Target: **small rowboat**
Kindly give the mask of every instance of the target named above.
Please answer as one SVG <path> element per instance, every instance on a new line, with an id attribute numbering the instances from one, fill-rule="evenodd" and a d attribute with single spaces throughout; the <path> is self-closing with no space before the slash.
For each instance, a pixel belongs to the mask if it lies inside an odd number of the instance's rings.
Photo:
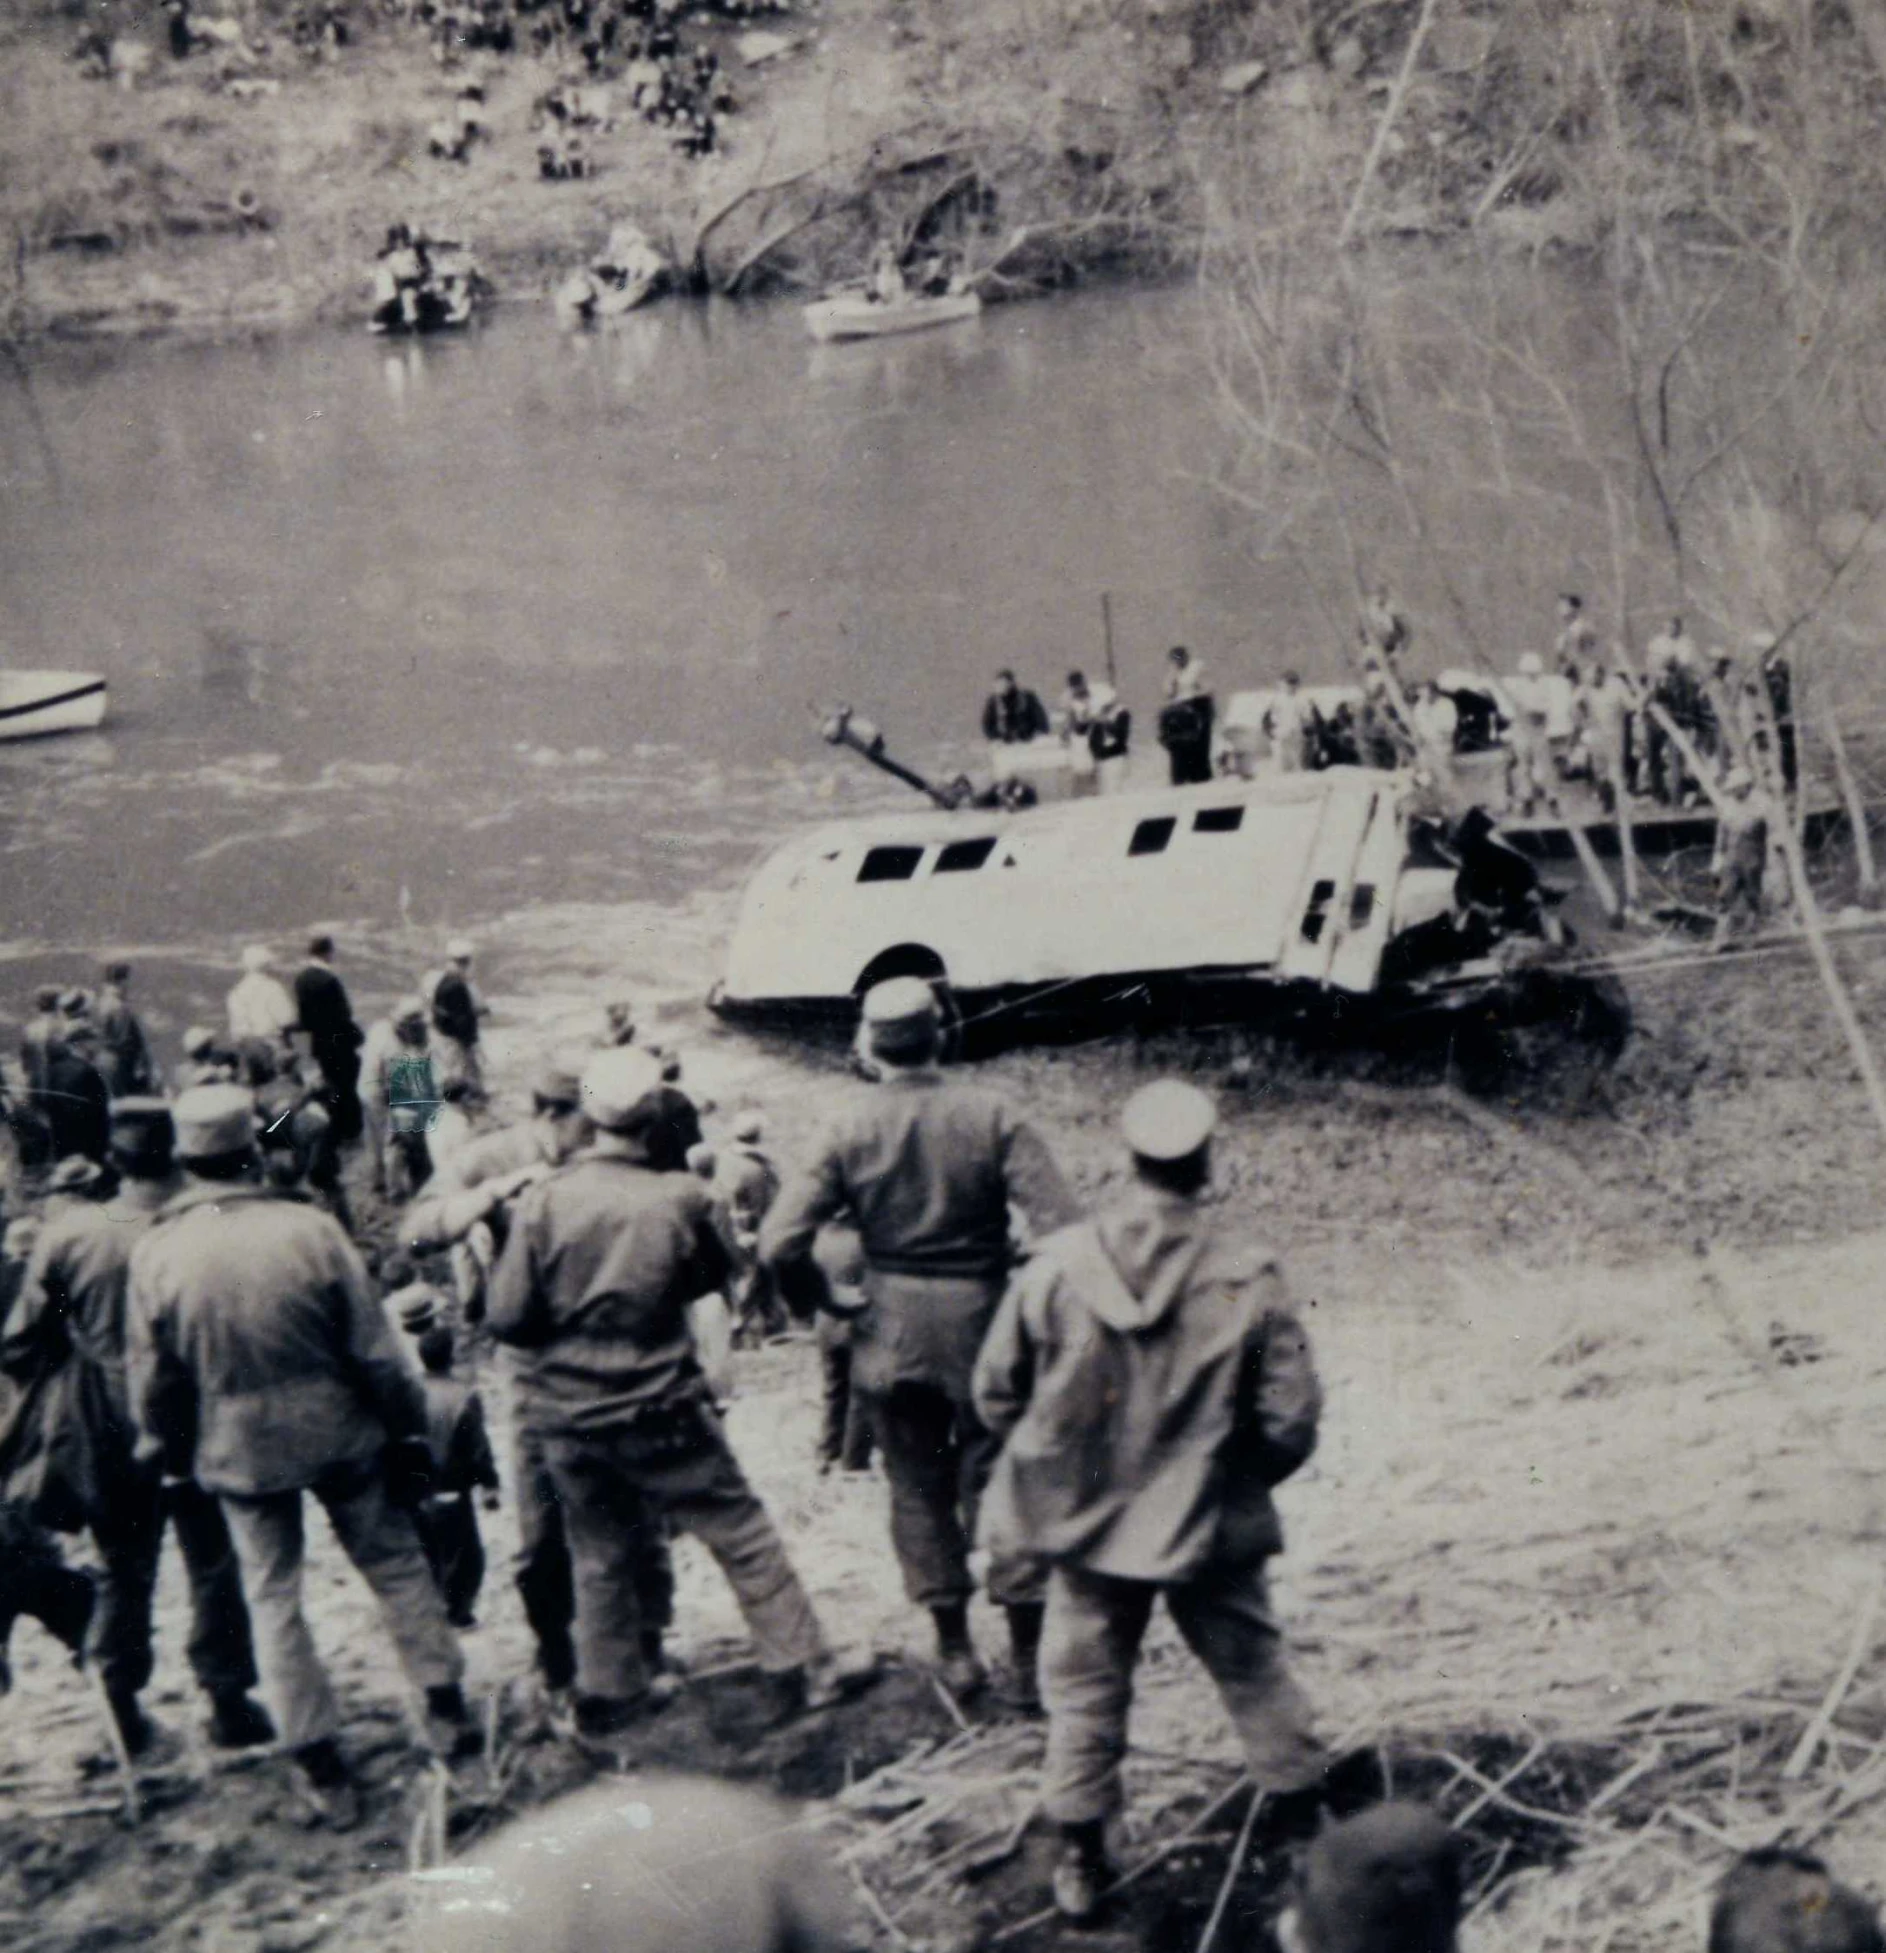
<path id="1" fill-rule="evenodd" d="M 981 297 L 973 291 L 930 297 L 911 297 L 887 303 L 853 293 L 830 296 L 805 306 L 802 313 L 809 333 L 818 342 L 894 335 L 957 322 L 977 316 L 982 308 Z"/>
<path id="2" fill-rule="evenodd" d="M 106 679 L 95 674 L 69 671 L 0 671 L 0 741 L 20 740 L 49 734 L 97 728 L 106 716 L 108 693 Z"/>

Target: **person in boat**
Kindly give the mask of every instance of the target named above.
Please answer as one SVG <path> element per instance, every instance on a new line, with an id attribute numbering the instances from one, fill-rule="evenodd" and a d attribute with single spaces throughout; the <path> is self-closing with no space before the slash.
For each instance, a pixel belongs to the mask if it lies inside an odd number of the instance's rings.
<path id="1" fill-rule="evenodd" d="M 1210 1098 L 1190 1083 L 1164 1078 L 1134 1092 L 1118 1118 L 1134 1178 L 1094 1215 L 1047 1236 L 1009 1284 L 973 1369 L 976 1413 L 1004 1442 L 984 1505 L 980 1538 L 991 1555 L 1032 1555 L 1051 1569 L 1040 1675 L 1050 1718 L 1040 1803 L 1062 1838 L 1052 1886 L 1057 1909 L 1076 1922 L 1094 1917 L 1109 1879 L 1104 1833 L 1119 1811 L 1133 1671 L 1158 1601 L 1216 1683 L 1239 1736 L 1247 1770 L 1273 1809 L 1311 1817 L 1321 1798 L 1327 1753 L 1312 1731 L 1309 1706 L 1290 1677 L 1268 1591 L 1267 1563 L 1284 1545 L 1272 1491 L 1309 1460 L 1316 1443 L 1323 1393 L 1281 1269 L 1267 1249 L 1228 1233 L 1207 1203 L 1217 1114 Z"/>
<path id="2" fill-rule="evenodd" d="M 1212 777 L 1211 748 L 1216 704 L 1207 684 L 1204 668 L 1184 646 L 1173 646 L 1169 652 L 1157 738 L 1168 754 L 1172 786 L 1209 782 Z"/>
<path id="3" fill-rule="evenodd" d="M 1125 758 L 1130 737 L 1130 715 L 1111 684 L 1090 682 L 1082 670 L 1070 670 L 1061 703 L 1061 712 L 1069 736 L 1085 742 L 1095 763 Z"/>
<path id="4" fill-rule="evenodd" d="M 156 1062 L 140 1019 L 130 1004 L 128 993 L 133 973 L 129 963 L 115 962 L 105 967 L 98 996 L 98 1022 L 104 1051 L 107 1082 L 113 1099 L 145 1096 L 158 1090 L 161 1082 Z"/>
<path id="5" fill-rule="evenodd" d="M 1404 762 L 1406 739 L 1387 673 L 1378 659 L 1365 659 L 1363 698 L 1356 722 L 1362 764 L 1372 768 L 1392 771 Z"/>
<path id="6" fill-rule="evenodd" d="M 889 239 L 881 239 L 875 247 L 867 280 L 867 296 L 873 301 L 887 306 L 905 302 L 909 295 L 897 247 Z"/>
<path id="7" fill-rule="evenodd" d="M 977 1693 L 988 1679 L 970 1638 L 971 1548 L 979 1502 L 999 1446 L 972 1401 L 972 1370 L 1013 1262 L 1012 1208 L 1038 1233 L 1061 1227 L 1078 1211 L 1058 1166 L 1033 1124 L 985 1087 L 949 1079 L 940 1068 L 943 1025 L 934 989 L 914 975 L 880 982 L 863 999 L 862 1030 L 867 1056 L 881 1079 L 846 1102 L 803 1167 L 788 1179 L 761 1232 L 759 1252 L 797 1312 L 841 1309 L 812 1254 L 821 1227 L 844 1218 L 854 1223 L 862 1242 L 867 1308 L 854 1317 L 851 1382 L 865 1396 L 891 1488 L 892 1542 L 910 1601 L 929 1610 L 936 1635 L 940 1679 L 954 1697 Z M 1006 1610 L 1014 1662 L 1011 1701 L 1022 1709 L 1037 1701 L 1035 1671 L 1043 1617 L 1039 1571 L 1023 1557 L 996 1555 L 987 1572 L 988 1596 Z"/>
<path id="8" fill-rule="evenodd" d="M 1718 1886 L 1709 1917 L 1707 1953 L 1886 1953 L 1886 1940 L 1876 1908 L 1858 1892 L 1833 1878 L 1825 1862 L 1807 1852 L 1784 1846 L 1769 1846 L 1742 1853 Z"/>
<path id="9" fill-rule="evenodd" d="M 1412 707 L 1413 727 L 1418 743 L 1425 753 L 1450 761 L 1455 751 L 1461 715 L 1453 697 L 1443 690 L 1436 679 L 1430 678 L 1423 683 Z"/>
<path id="10" fill-rule="evenodd" d="M 1725 947 L 1744 923 L 1760 928 L 1764 910 L 1764 883 L 1769 845 L 1768 807 L 1747 767 L 1733 766 L 1723 781 L 1712 866 L 1716 878 L 1717 920 L 1711 946 L 1719 950 Z"/>
<path id="11" fill-rule="evenodd" d="M 982 715 L 982 736 L 991 744 L 1011 744 L 1026 743 L 1051 732 L 1051 720 L 1037 692 L 1019 685 L 1013 671 L 1005 668 L 997 673 L 994 688 L 986 700 Z"/>
<path id="12" fill-rule="evenodd" d="M 1302 771 L 1306 763 L 1310 729 L 1308 700 L 1302 694 L 1300 673 L 1286 669 L 1280 689 L 1264 715 L 1264 730 L 1271 743 L 1271 758 L 1279 772 Z"/>

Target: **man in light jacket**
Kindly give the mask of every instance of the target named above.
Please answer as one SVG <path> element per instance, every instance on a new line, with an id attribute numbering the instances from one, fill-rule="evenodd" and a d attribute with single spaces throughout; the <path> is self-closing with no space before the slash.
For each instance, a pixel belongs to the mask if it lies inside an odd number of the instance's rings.
<path id="1" fill-rule="evenodd" d="M 145 1442 L 170 1480 L 192 1479 L 221 1499 L 241 1566 L 262 1677 L 306 1802 L 333 1829 L 358 1817 L 358 1791 L 338 1744 L 339 1708 L 303 1615 L 304 1491 L 318 1498 L 343 1549 L 373 1591 L 411 1683 L 424 1695 L 428 1743 L 453 1759 L 476 1752 L 479 1735 L 460 1690 L 464 1663 L 410 1516 L 430 1473 L 423 1391 L 349 1241 L 335 1220 L 297 1197 L 259 1185 L 252 1097 L 241 1087 L 214 1084 L 181 1095 L 173 1110 L 178 1155 L 190 1179 L 131 1252 L 127 1361 L 130 1396 Z"/>
<path id="2" fill-rule="evenodd" d="M 1281 1273 L 1266 1251 L 1222 1234 L 1204 1207 L 1215 1115 L 1209 1098 L 1189 1085 L 1165 1079 L 1135 1092 L 1121 1116 L 1136 1183 L 1100 1214 L 1050 1235 L 1008 1288 L 974 1370 L 974 1397 L 982 1421 L 1006 1440 L 983 1504 L 981 1539 L 991 1553 L 1031 1553 L 1051 1566 L 1041 1677 L 1050 1720 L 1041 1802 L 1064 1836 L 1053 1884 L 1057 1907 L 1074 1920 L 1094 1915 L 1108 1879 L 1103 1829 L 1118 1807 L 1135 1660 L 1155 1602 L 1162 1597 L 1181 1634 L 1215 1679 L 1261 1792 L 1304 1802 L 1319 1792 L 1325 1762 L 1303 1699 L 1287 1675 L 1264 1566 L 1284 1541 L 1270 1492 L 1311 1455 L 1322 1400 L 1306 1336 L 1291 1312 Z"/>

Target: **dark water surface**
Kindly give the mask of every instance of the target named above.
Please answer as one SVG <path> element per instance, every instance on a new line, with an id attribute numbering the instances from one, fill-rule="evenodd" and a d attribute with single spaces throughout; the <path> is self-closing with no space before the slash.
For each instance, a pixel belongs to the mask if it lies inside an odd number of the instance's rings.
<path id="1" fill-rule="evenodd" d="M 815 711 L 843 697 L 878 716 L 917 760 L 961 763 L 991 668 L 1011 662 L 1052 696 L 1069 664 L 1101 665 L 1098 592 L 1111 589 L 1123 688 L 1146 720 L 1164 647 L 1189 640 L 1226 683 L 1266 677 L 1286 656 L 1257 649 L 1281 595 L 1246 550 L 1236 514 L 1202 482 L 1216 436 L 1190 345 L 1191 298 L 1181 293 L 1040 303 L 906 341 L 813 349 L 794 312 L 664 307 L 599 338 L 561 339 L 541 309 L 508 312 L 465 341 L 395 348 L 350 331 L 253 344 L 47 348 L 0 390 L 0 645 L 10 663 L 99 669 L 112 681 L 113 719 L 101 736 L 0 748 L 0 920 L 12 993 L 43 969 L 119 948 L 219 973 L 243 940 L 292 938 L 317 917 L 381 943 L 485 926 L 537 904 L 665 903 L 737 884 L 761 843 L 793 820 L 882 798 L 880 782 L 816 740 Z"/>

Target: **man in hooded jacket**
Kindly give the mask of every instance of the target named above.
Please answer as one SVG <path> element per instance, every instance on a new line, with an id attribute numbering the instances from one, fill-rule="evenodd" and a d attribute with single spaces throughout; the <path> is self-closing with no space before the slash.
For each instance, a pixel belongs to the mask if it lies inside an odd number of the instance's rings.
<path id="1" fill-rule="evenodd" d="M 1074 1920 L 1093 1916 L 1108 1878 L 1103 1833 L 1119 1805 L 1134 1663 L 1157 1599 L 1217 1684 L 1261 1792 L 1314 1802 L 1326 1767 L 1304 1700 L 1288 1676 L 1264 1566 L 1284 1544 L 1270 1489 L 1295 1472 L 1313 1451 L 1322 1399 L 1308 1343 L 1270 1253 L 1221 1232 L 1200 1200 L 1209 1183 L 1213 1104 L 1196 1087 L 1162 1079 L 1133 1094 L 1120 1123 L 1134 1162 L 1135 1183 L 1104 1211 L 1049 1236 L 1012 1282 L 991 1325 L 972 1379 L 980 1419 L 1006 1441 L 983 1503 L 980 1538 L 991 1554 L 1029 1553 L 1051 1567 L 1040 1673 L 1050 1721 L 1041 1803 L 1064 1837 L 1053 1885 L 1057 1907 Z"/>

